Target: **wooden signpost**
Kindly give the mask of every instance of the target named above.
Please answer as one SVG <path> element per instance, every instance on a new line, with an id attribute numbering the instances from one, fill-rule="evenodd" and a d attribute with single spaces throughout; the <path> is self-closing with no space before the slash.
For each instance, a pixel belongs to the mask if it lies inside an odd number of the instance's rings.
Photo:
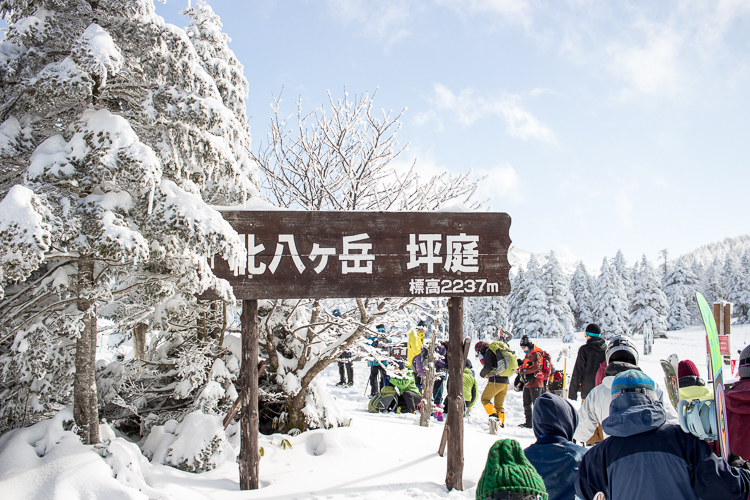
<path id="1" fill-rule="evenodd" d="M 258 411 L 258 299 L 401 297 L 449 297 L 449 343 L 452 359 L 461 359 L 463 338 L 463 297 L 506 295 L 510 292 L 508 252 L 511 241 L 509 235 L 511 219 L 506 213 L 446 212 L 353 212 L 281 211 L 224 211 L 222 215 L 240 235 L 248 251 L 247 260 L 233 269 L 217 255 L 210 264 L 216 276 L 229 280 L 236 298 L 243 301 L 242 321 L 241 416 L 240 489 L 257 489 L 259 484 Z M 462 379 L 463 367 L 454 362 L 449 369 L 448 398 L 451 408 L 446 425 L 448 429 L 448 459 L 446 481 L 448 489 L 462 489 L 463 457 L 463 403 Z"/>

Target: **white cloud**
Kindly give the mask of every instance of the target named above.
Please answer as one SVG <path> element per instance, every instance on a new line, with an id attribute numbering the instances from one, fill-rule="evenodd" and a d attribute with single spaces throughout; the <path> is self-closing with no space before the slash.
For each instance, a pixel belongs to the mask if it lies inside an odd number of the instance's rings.
<path id="1" fill-rule="evenodd" d="M 497 96 L 477 96 L 472 88 L 463 89 L 457 95 L 443 84 L 435 84 L 433 103 L 437 111 L 447 110 L 454 112 L 460 123 L 467 127 L 482 118 L 494 115 L 503 118 L 506 124 L 506 131 L 510 136 L 524 140 L 533 139 L 549 143 L 556 143 L 556 137 L 553 131 L 544 125 L 532 114 L 523 107 L 520 96 L 506 93 L 502 93 Z"/>
<path id="2" fill-rule="evenodd" d="M 410 35 L 410 31 L 404 27 L 411 19 L 411 15 L 409 3 L 395 0 L 380 0 L 376 2 L 364 0 L 327 0 L 328 6 L 334 17 L 347 25 L 354 25 L 358 31 L 367 36 L 384 42 L 386 50 L 399 41 Z"/>
<path id="3" fill-rule="evenodd" d="M 477 177 L 487 177 L 480 184 L 477 194 L 479 200 L 491 199 L 491 204 L 494 210 L 503 210 L 503 204 L 506 200 L 515 203 L 523 202 L 524 198 L 521 186 L 521 180 L 518 174 L 512 165 L 506 163 L 487 170 L 482 169 L 477 171 Z"/>

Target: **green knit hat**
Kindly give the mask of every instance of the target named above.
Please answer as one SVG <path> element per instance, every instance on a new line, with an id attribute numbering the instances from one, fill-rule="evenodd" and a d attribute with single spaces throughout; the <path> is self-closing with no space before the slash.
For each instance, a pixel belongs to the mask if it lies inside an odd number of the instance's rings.
<path id="1" fill-rule="evenodd" d="M 511 438 L 495 441 L 489 452 L 485 468 L 477 486 L 476 495 L 476 500 L 485 500 L 496 492 L 503 491 L 528 495 L 540 495 L 543 500 L 548 500 L 548 495 L 543 480 L 526 457 L 519 443 Z"/>

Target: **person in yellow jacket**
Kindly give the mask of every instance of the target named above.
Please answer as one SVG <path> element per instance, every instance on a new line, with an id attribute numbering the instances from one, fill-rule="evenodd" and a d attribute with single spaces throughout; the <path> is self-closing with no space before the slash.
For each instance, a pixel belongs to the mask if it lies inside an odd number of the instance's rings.
<path id="1" fill-rule="evenodd" d="M 684 360 L 679 362 L 678 367 L 678 377 L 679 393 L 680 399 L 691 400 L 706 400 L 713 399 L 713 393 L 709 387 L 707 387 L 705 381 L 699 376 L 699 372 L 695 364 L 690 360 Z"/>
<path id="2" fill-rule="evenodd" d="M 407 351 L 406 366 L 411 366 L 412 359 L 416 356 L 420 355 L 424 342 L 424 338 L 427 328 L 427 324 L 424 320 L 420 320 L 415 329 L 409 332 Z M 422 384 L 422 377 L 415 372 L 414 376 L 416 384 L 421 390 Z"/>

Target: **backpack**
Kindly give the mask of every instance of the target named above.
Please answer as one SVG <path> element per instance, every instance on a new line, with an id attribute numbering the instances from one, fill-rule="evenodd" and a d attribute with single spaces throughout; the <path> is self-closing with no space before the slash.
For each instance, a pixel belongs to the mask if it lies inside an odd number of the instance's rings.
<path id="1" fill-rule="evenodd" d="M 396 388 L 391 385 L 385 385 L 378 394 L 371 398 L 368 404 L 368 411 L 372 413 L 390 412 L 394 410 L 398 403 L 398 396 Z"/>
<path id="2" fill-rule="evenodd" d="M 518 367 L 518 364 L 515 352 L 510 349 L 504 342 L 498 341 L 494 341 L 489 345 L 489 349 L 495 354 L 497 361 L 497 367 L 490 372 L 490 376 L 508 377 L 514 373 Z"/>
<path id="3" fill-rule="evenodd" d="M 550 377 L 552 368 L 551 357 L 549 353 L 545 351 L 541 351 L 541 367 L 540 371 L 543 377 L 546 381 Z"/>

